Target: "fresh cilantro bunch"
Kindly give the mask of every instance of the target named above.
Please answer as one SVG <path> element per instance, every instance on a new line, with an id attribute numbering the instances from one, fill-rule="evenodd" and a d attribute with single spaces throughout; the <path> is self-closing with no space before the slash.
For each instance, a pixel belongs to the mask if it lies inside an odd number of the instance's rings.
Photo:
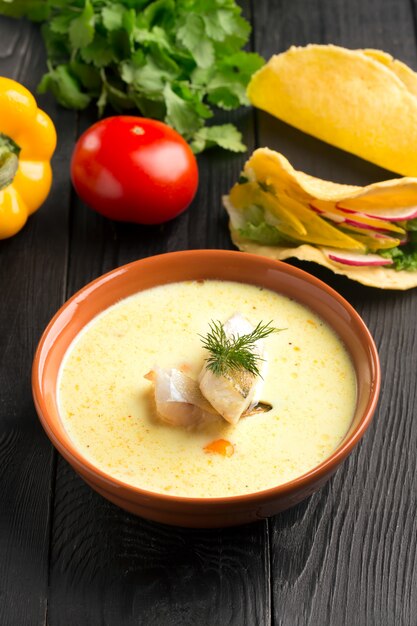
<path id="1" fill-rule="evenodd" d="M 144 116 L 163 120 L 182 134 L 196 153 L 214 145 L 237 152 L 245 150 L 240 134 L 233 124 L 206 126 L 206 121 L 213 117 L 213 106 L 228 110 L 249 104 L 244 90 L 251 76 L 265 61 L 257 54 L 241 50 L 249 38 L 250 26 L 233 0 L 30 0 L 0 0 L 0 13 L 43 22 L 42 30 L 48 53 L 48 71 L 43 77 L 39 86 L 39 92 L 51 91 L 62 106 L 82 110 L 95 100 L 100 116 L 107 104 L 120 113 L 136 108 Z"/>

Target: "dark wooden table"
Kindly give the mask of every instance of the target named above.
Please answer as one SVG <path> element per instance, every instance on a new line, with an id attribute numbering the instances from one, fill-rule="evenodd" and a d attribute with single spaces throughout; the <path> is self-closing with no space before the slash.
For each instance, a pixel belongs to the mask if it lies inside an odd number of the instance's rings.
<path id="1" fill-rule="evenodd" d="M 53 449 L 37 420 L 31 397 L 30 374 L 32 357 L 43 328 L 62 303 L 88 281 L 121 264 L 156 253 L 191 248 L 232 248 L 220 197 L 236 179 L 246 156 L 213 151 L 198 158 L 201 178 L 198 196 L 189 210 L 178 219 L 161 227 L 126 226 L 107 221 L 83 206 L 69 185 L 69 160 L 78 134 L 94 120 L 94 111 L 80 115 L 58 107 L 49 96 L 38 100 L 56 122 L 59 141 L 54 161 L 54 187 L 47 202 L 18 235 L 0 245 L 0 626 L 176 625 L 327 625 L 390 626 L 417 623 L 417 521 L 416 517 L 417 467 L 416 373 L 417 359 L 416 313 L 417 290 L 394 293 L 365 288 L 314 266 L 303 266 L 341 292 L 358 310 L 372 331 L 379 349 L 383 373 L 382 395 L 375 419 L 363 442 L 325 488 L 300 505 L 269 520 L 242 527 L 211 531 L 171 528 L 132 517 L 92 492 Z M 259 0 L 244 8 L 254 25 L 252 47 L 267 57 L 294 44 L 327 43 L 384 49 L 417 69 L 417 0 Z M 250 150 L 261 144 L 279 149 L 301 170 L 337 181 L 361 184 L 392 177 L 389 173 L 323 144 L 249 108 L 230 116 L 241 126 Z M 34 91 L 46 64 L 39 29 L 29 23 L 0 18 L 0 74 L 17 79 Z"/>

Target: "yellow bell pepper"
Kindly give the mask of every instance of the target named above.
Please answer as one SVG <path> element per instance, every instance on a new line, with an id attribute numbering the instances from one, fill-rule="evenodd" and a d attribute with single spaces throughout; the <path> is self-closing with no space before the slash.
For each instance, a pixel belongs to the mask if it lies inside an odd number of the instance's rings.
<path id="1" fill-rule="evenodd" d="M 0 77 L 0 239 L 5 239 L 17 233 L 25 224 L 29 215 L 38 209 L 48 196 L 52 181 L 51 158 L 56 146 L 56 132 L 53 122 L 46 113 L 38 109 L 35 99 L 27 89 L 15 81 L 4 77 Z"/>

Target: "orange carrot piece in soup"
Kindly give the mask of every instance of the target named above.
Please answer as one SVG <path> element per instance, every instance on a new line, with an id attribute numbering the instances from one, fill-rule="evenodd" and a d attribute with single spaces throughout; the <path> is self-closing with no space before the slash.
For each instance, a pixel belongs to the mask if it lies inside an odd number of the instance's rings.
<path id="1" fill-rule="evenodd" d="M 223 439 L 219 439 L 213 441 L 208 444 L 203 448 L 206 453 L 213 453 L 218 454 L 229 457 L 233 455 L 234 451 L 234 447 L 232 443 L 227 440 Z"/>

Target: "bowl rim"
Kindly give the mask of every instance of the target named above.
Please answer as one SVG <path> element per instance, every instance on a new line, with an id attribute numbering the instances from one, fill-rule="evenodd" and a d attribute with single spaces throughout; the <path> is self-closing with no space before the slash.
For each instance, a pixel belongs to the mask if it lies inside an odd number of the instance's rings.
<path id="1" fill-rule="evenodd" d="M 195 249 L 163 253 L 142 258 L 115 268 L 99 276 L 86 284 L 61 305 L 44 330 L 38 343 L 33 362 L 31 378 L 34 404 L 41 424 L 47 435 L 55 447 L 61 454 L 84 479 L 85 472 L 94 476 L 100 484 L 110 485 L 114 488 L 129 491 L 142 498 L 167 504 L 200 505 L 211 508 L 224 504 L 229 505 L 252 502 L 269 501 L 314 484 L 332 474 L 358 443 L 371 423 L 378 402 L 381 383 L 381 371 L 378 353 L 374 340 L 364 321 L 351 304 L 334 289 L 318 278 L 302 269 L 274 259 L 241 251 L 217 249 Z M 49 351 L 45 347 L 48 337 L 67 309 L 76 301 L 83 301 L 96 289 L 109 280 L 114 280 L 134 267 L 156 262 L 163 259 L 169 261 L 179 257 L 196 256 L 207 256 L 238 257 L 273 269 L 278 267 L 282 271 L 307 282 L 324 291 L 338 302 L 354 320 L 366 342 L 373 371 L 369 398 L 364 412 L 355 428 L 330 455 L 319 464 L 294 479 L 270 488 L 243 494 L 217 497 L 179 496 L 153 491 L 138 487 L 117 478 L 97 467 L 82 455 L 67 434 L 67 442 L 63 443 L 55 431 L 54 417 L 50 416 L 43 397 L 41 382 L 42 366 Z"/>

